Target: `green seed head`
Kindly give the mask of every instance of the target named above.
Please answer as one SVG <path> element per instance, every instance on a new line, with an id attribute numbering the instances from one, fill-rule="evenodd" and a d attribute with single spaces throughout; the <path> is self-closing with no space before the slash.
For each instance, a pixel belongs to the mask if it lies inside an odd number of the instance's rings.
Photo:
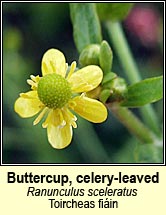
<path id="1" fill-rule="evenodd" d="M 41 78 L 38 84 L 38 86 L 37 90 L 39 98 L 45 106 L 55 109 L 57 108 L 61 108 L 68 102 L 72 95 L 70 86 L 66 79 L 61 76 L 57 74 L 48 74 Z"/>

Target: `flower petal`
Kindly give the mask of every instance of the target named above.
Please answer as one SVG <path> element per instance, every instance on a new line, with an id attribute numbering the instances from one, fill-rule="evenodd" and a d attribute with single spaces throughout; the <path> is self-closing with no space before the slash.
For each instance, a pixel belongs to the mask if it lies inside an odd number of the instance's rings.
<path id="1" fill-rule="evenodd" d="M 97 66 L 93 65 L 89 65 L 79 70 L 71 75 L 72 76 L 68 78 L 68 80 L 71 84 L 71 87 L 73 91 L 78 93 L 83 92 L 87 92 L 97 87 L 101 82 L 103 77 L 103 73 L 101 69 Z"/>
<path id="2" fill-rule="evenodd" d="M 20 116 L 24 118 L 31 117 L 38 113 L 41 109 L 43 106 L 42 104 L 38 98 L 37 93 L 37 91 L 29 91 L 29 92 L 21 94 L 21 95 L 16 101 L 14 106 L 15 112 L 17 112 Z"/>
<path id="3" fill-rule="evenodd" d="M 66 61 L 64 56 L 63 53 L 56 49 L 50 49 L 43 55 L 42 62 L 42 72 L 43 76 L 48 74 L 55 73 L 56 73 L 64 77 L 65 77 L 66 73 Z"/>
<path id="4" fill-rule="evenodd" d="M 73 99 L 72 99 L 70 107 L 77 113 L 81 116 L 89 121 L 96 123 L 99 123 L 105 121 L 107 117 L 107 110 L 105 106 L 100 102 L 94 99 L 91 99 L 87 97 L 83 96 L 78 96 Z"/>
<path id="5" fill-rule="evenodd" d="M 50 143 L 53 147 L 57 149 L 61 149 L 67 147 L 70 143 L 72 139 L 72 127 L 68 124 L 67 124 L 64 126 L 63 127 L 59 126 L 55 126 L 51 123 L 50 123 L 47 128 L 47 131 L 48 139 Z"/>

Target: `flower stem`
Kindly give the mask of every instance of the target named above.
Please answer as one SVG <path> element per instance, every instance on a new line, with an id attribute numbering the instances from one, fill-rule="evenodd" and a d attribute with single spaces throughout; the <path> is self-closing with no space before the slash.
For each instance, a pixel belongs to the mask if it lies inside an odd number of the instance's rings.
<path id="1" fill-rule="evenodd" d="M 114 22 L 108 21 L 106 24 L 107 30 L 108 28 L 108 33 L 110 37 L 117 54 L 123 67 L 125 71 L 127 76 L 130 83 L 134 83 L 139 81 L 141 80 L 141 76 L 139 72 L 138 68 L 135 61 L 130 49 L 124 33 L 121 24 L 118 22 Z M 141 115 L 145 122 L 149 127 L 157 136 L 161 136 L 161 132 L 160 132 L 158 119 L 153 107 L 149 104 L 145 106 L 140 108 Z"/>
<path id="2" fill-rule="evenodd" d="M 127 76 L 130 83 L 134 83 L 140 81 L 141 79 L 141 77 L 135 61 L 131 51 L 130 49 L 126 38 L 121 25 L 119 22 L 112 22 L 110 21 L 106 23 L 106 26 L 108 30 L 108 32 L 114 47 L 122 65 L 125 71 Z"/>
<path id="3" fill-rule="evenodd" d="M 119 104 L 117 103 L 109 103 L 108 106 L 111 111 L 119 120 L 130 132 L 131 133 L 135 136 L 143 143 L 154 143 L 154 136 L 153 134 L 140 120 L 127 108 L 119 106 Z"/>

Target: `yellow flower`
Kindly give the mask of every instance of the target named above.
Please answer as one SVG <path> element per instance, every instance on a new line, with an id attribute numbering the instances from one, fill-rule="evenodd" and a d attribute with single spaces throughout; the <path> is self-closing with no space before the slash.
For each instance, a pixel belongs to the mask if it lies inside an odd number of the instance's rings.
<path id="1" fill-rule="evenodd" d="M 63 53 L 56 49 L 49 49 L 44 55 L 42 59 L 42 63 L 41 68 L 43 77 L 36 76 L 30 75 L 31 79 L 28 79 L 27 82 L 31 87 L 31 91 L 25 93 L 21 93 L 19 98 L 15 101 L 15 111 L 23 118 L 35 116 L 38 112 L 39 114 L 32 124 L 36 125 L 46 114 L 46 118 L 42 126 L 43 128 L 47 128 L 47 133 L 49 142 L 54 148 L 61 149 L 69 145 L 72 139 L 72 127 L 75 128 L 77 127 L 76 120 L 77 120 L 76 116 L 72 113 L 73 111 L 77 113 L 82 117 L 92 122 L 97 123 L 103 122 L 107 117 L 107 111 L 105 106 L 100 102 L 94 99 L 88 98 L 85 93 L 95 88 L 101 83 L 103 76 L 102 70 L 98 66 L 92 65 L 87 66 L 75 72 L 76 62 L 72 63 L 68 75 L 67 72 L 68 66 L 65 59 Z"/>

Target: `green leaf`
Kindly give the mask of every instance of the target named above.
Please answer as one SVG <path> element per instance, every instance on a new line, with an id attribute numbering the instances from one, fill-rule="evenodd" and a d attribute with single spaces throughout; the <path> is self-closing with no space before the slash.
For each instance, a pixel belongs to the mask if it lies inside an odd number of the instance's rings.
<path id="1" fill-rule="evenodd" d="M 101 28 L 100 24 L 96 10 L 95 4 L 91 3 L 70 3 L 70 13 L 71 19 L 73 26 L 73 34 L 75 43 L 79 53 L 88 45 L 94 43 L 92 44 L 97 44 L 101 43 L 102 39 L 101 32 Z"/>
<path id="2" fill-rule="evenodd" d="M 126 95 L 126 97 L 123 103 L 121 103 L 122 106 L 131 107 L 137 107 L 142 106 L 146 104 L 155 102 L 159 100 L 163 97 L 163 76 L 158 76 L 160 77 L 155 77 L 146 79 L 135 84 L 131 85 L 128 87 L 128 91 Z"/>
<path id="3" fill-rule="evenodd" d="M 125 19 L 125 18 L 128 14 L 134 3 L 96 3 L 98 14 L 100 19 L 103 20 L 109 20 L 116 21 Z"/>

